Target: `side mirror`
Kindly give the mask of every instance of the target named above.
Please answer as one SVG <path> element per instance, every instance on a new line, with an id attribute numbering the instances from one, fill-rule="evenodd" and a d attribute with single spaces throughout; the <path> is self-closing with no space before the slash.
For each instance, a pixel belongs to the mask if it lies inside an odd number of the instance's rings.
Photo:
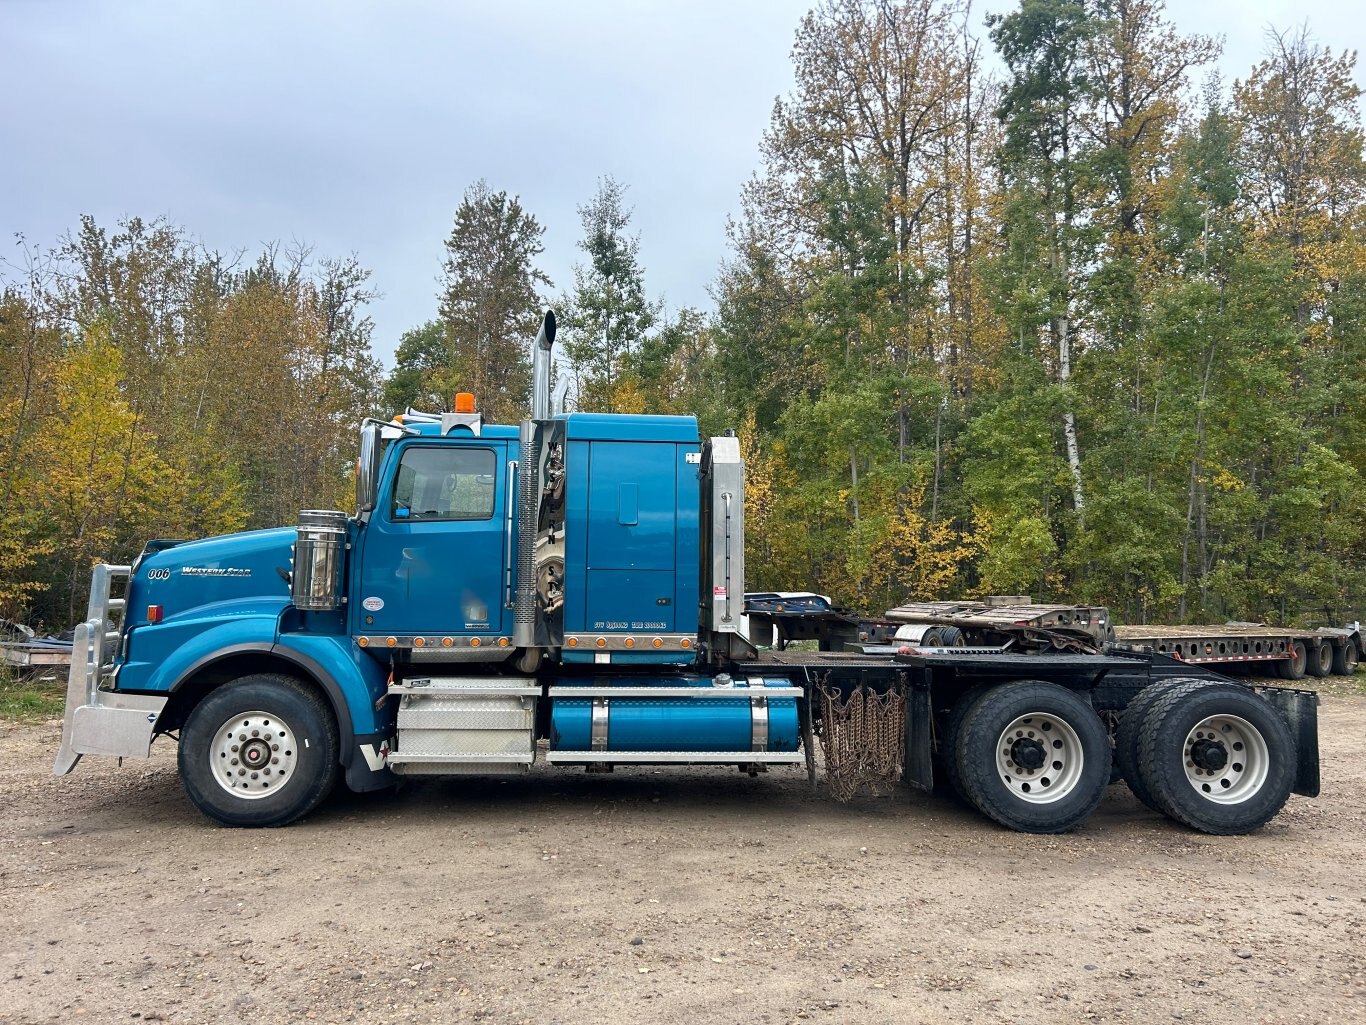
<path id="1" fill-rule="evenodd" d="M 367 420 L 362 424 L 356 474 L 357 519 L 363 519 L 375 508 L 381 459 L 383 451 L 381 434 L 382 425 L 379 421 Z"/>

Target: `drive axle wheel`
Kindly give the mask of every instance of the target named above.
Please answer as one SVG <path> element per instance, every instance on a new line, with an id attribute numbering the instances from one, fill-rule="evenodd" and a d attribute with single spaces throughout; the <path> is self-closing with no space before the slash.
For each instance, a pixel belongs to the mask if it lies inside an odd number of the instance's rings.
<path id="1" fill-rule="evenodd" d="M 208 817 L 229 826 L 277 826 L 287 824 L 312 810 L 330 792 L 338 773 L 338 738 L 332 713 L 318 694 L 294 678 L 273 674 L 257 674 L 233 680 L 210 693 L 190 714 L 181 733 L 178 760 L 183 786 L 194 804 Z"/>
<path id="2" fill-rule="evenodd" d="M 1165 814 L 1148 787 L 1140 770 L 1138 748 L 1140 733 L 1148 712 L 1159 699 L 1177 685 L 1194 682 L 1191 678 L 1177 678 L 1158 681 L 1149 685 L 1139 692 L 1125 708 L 1121 715 L 1115 741 L 1115 760 L 1120 773 L 1133 794 L 1146 806 L 1161 814 Z"/>
<path id="3" fill-rule="evenodd" d="M 1095 809 L 1108 785 L 1112 758 L 1108 737 L 1101 719 L 1086 701 L 1065 687 L 1037 681 L 1021 681 L 997 686 L 977 697 L 963 722 L 957 747 L 958 773 L 967 796 L 982 813 L 1007 828 L 1034 833 L 1060 833 L 1075 827 Z"/>
<path id="4" fill-rule="evenodd" d="M 965 720 L 978 698 L 989 688 L 985 685 L 977 685 L 958 696 L 946 718 L 943 738 L 941 744 L 941 758 L 945 778 L 956 795 L 967 803 L 972 803 L 972 799 L 968 795 L 958 768 L 958 749 L 961 743 L 962 727 Z"/>
<path id="5" fill-rule="evenodd" d="M 1280 811 L 1293 790 L 1297 754 L 1291 730 L 1278 709 L 1249 689 L 1229 682 L 1195 681 L 1175 687 L 1154 704 L 1145 718 L 1138 744 L 1140 773 L 1162 811 L 1177 821 L 1203 832 L 1222 835 L 1246 834 L 1262 826 Z"/>

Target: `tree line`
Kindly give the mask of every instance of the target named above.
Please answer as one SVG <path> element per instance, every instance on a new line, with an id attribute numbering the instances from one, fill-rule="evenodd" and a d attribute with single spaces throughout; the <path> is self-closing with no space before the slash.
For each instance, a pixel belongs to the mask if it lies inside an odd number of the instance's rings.
<path id="1" fill-rule="evenodd" d="M 904 601 L 1001 592 L 1108 605 L 1125 621 L 1342 618 L 1359 606 L 1366 582 L 1365 407 L 1366 174 L 1354 54 L 1318 44 L 1307 30 L 1268 34 L 1265 56 L 1230 86 L 1213 73 L 1219 41 L 1178 31 L 1159 0 L 1027 0 L 984 23 L 965 0 L 826 0 L 800 20 L 792 52 L 795 88 L 776 102 L 754 175 L 743 187 L 708 311 L 667 309 L 648 289 L 626 185 L 606 176 L 581 210 L 580 264 L 559 289 L 539 267 L 543 227 L 516 197 L 477 181 L 463 195 L 447 240 L 435 317 L 403 334 L 387 377 L 372 358 L 368 274 L 358 263 L 273 247 L 251 260 L 208 252 L 171 224 L 127 221 L 111 236 L 89 220 L 50 253 L 31 252 L 0 304 L 0 411 L 7 420 L 0 489 L 0 605 L 55 621 L 76 607 L 91 557 L 128 555 L 146 538 L 289 522 L 300 506 L 344 506 L 355 421 L 370 410 L 446 409 L 455 390 L 473 390 L 490 418 L 513 422 L 527 411 L 528 344 L 544 304 L 561 312 L 563 382 L 571 409 L 698 414 L 707 433 L 738 426 L 748 464 L 748 585 L 766 590 L 810 587 L 874 613 Z"/>

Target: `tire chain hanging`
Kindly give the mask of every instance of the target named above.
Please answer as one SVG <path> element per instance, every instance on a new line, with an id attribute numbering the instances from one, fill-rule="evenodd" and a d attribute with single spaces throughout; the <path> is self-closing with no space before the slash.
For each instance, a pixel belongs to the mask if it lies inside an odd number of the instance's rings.
<path id="1" fill-rule="evenodd" d="M 844 803 L 864 789 L 875 795 L 888 792 L 901 780 L 904 761 L 906 713 L 905 686 L 899 683 L 881 693 L 861 684 L 853 689 L 845 700 L 827 685 L 828 677 L 818 683 L 822 713 L 820 740 L 824 758 L 826 780 L 832 797 Z"/>

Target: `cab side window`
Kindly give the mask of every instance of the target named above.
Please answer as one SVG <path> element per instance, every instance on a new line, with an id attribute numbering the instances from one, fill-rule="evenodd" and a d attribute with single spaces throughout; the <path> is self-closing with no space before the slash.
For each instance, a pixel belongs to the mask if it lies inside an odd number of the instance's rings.
<path id="1" fill-rule="evenodd" d="M 390 506 L 390 519 L 433 520 L 485 520 L 492 517 L 495 508 L 496 457 L 492 449 L 413 447 L 404 452 L 395 481 Z"/>

